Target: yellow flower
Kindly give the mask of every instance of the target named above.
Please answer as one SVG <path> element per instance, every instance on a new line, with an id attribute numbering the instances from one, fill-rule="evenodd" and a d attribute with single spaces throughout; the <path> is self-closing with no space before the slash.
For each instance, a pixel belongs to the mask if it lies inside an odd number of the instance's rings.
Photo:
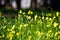
<path id="1" fill-rule="evenodd" d="M 28 19 L 31 19 L 31 16 L 28 16 Z"/>
<path id="2" fill-rule="evenodd" d="M 15 33 L 15 31 L 11 31 L 11 33 Z"/>
<path id="3" fill-rule="evenodd" d="M 53 26 L 54 24 L 54 27 L 56 27 L 58 26 L 58 23 L 54 22 Z"/>
<path id="4" fill-rule="evenodd" d="M 32 10 L 31 13 L 32 14 L 33 14 Z"/>
<path id="5" fill-rule="evenodd" d="M 37 16 L 36 14 L 34 18 L 37 18 Z"/>
<path id="6" fill-rule="evenodd" d="M 44 19 L 44 16 L 41 18 Z"/>
<path id="7" fill-rule="evenodd" d="M 26 16 L 27 19 L 31 19 L 31 16 Z"/>
<path id="8" fill-rule="evenodd" d="M 56 37 L 59 33 L 60 35 L 60 31 L 59 31 L 55 33 L 55 35 Z"/>
<path id="9" fill-rule="evenodd" d="M 59 16 L 59 12 L 56 12 L 56 16 Z"/>
<path id="10" fill-rule="evenodd" d="M 11 32 L 7 34 L 6 38 L 11 38 L 8 40 L 12 40 L 13 36 L 14 36 L 12 32 Z"/>
<path id="11" fill-rule="evenodd" d="M 60 31 L 58 31 L 58 34 L 60 34 Z"/>
<path id="12" fill-rule="evenodd" d="M 28 14 L 32 14 L 34 13 L 30 10 L 29 9 Z"/>
<path id="13" fill-rule="evenodd" d="M 18 13 L 18 18 L 21 18 L 23 16 L 19 14 Z"/>
<path id="14" fill-rule="evenodd" d="M 60 30 L 60 25 L 59 28 Z"/>
<path id="15" fill-rule="evenodd" d="M 35 15 L 34 18 L 35 22 L 37 18 L 37 15 Z"/>
<path id="16" fill-rule="evenodd" d="M 56 31 L 55 36 L 57 36 L 58 32 L 57 33 Z"/>
<path id="17" fill-rule="evenodd" d="M 18 29 L 21 30 L 23 26 L 22 24 L 21 24 Z"/>
<path id="18" fill-rule="evenodd" d="M 10 40 L 12 40 L 12 39 L 14 35 L 11 33 L 10 34 Z"/>
<path id="19" fill-rule="evenodd" d="M 20 10 L 19 13 L 22 13 L 22 10 Z"/>
<path id="20" fill-rule="evenodd" d="M 47 33 L 47 37 L 50 37 L 50 35 L 51 34 Z"/>
<path id="21" fill-rule="evenodd" d="M 46 17 L 46 20 L 48 20 L 48 17 Z"/>
<path id="22" fill-rule="evenodd" d="M 42 20 L 39 20 L 38 23 L 39 24 L 41 25 L 43 23 Z"/>
<path id="23" fill-rule="evenodd" d="M 39 23 L 40 23 L 40 24 L 41 26 L 43 22 L 42 21 L 41 19 Z"/>
<path id="24" fill-rule="evenodd" d="M 49 21 L 53 20 L 51 19 L 53 18 L 49 18 Z"/>
<path id="25" fill-rule="evenodd" d="M 24 27 L 28 26 L 28 24 L 24 24 Z"/>
<path id="26" fill-rule="evenodd" d="M 41 33 L 40 32 L 40 31 L 37 31 L 35 32 L 39 37 Z"/>
<path id="27" fill-rule="evenodd" d="M 23 16 L 25 13 L 26 12 L 23 12 Z"/>
<path id="28" fill-rule="evenodd" d="M 15 26 L 14 24 L 12 27 L 12 30 L 14 30 Z"/>
<path id="29" fill-rule="evenodd" d="M 17 31 L 16 35 L 19 36 L 19 33 Z"/>
<path id="30" fill-rule="evenodd" d="M 47 24 L 47 27 L 50 27 L 50 24 Z"/>
<path id="31" fill-rule="evenodd" d="M 54 19 L 57 17 L 54 15 L 53 18 Z"/>
<path id="32" fill-rule="evenodd" d="M 31 40 L 31 37 L 33 36 L 29 36 L 29 40 Z"/>

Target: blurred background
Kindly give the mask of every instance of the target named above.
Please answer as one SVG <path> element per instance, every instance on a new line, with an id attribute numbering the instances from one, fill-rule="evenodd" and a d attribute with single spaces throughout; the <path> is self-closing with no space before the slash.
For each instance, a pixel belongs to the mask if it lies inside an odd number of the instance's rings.
<path id="1" fill-rule="evenodd" d="M 36 10 L 34 9 L 40 10 L 44 9 L 43 10 L 47 9 L 60 10 L 60 1 L 58 0 L 0 0 L 0 9 L 10 9 L 8 10 L 13 9 L 14 10 L 27 9 L 31 9 Z"/>

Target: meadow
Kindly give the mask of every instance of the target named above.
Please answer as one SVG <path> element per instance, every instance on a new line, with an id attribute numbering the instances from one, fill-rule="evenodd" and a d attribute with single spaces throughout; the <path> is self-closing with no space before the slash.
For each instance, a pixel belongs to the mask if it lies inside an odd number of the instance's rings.
<path id="1" fill-rule="evenodd" d="M 1 15 L 2 13 L 1 11 L 0 13 L 0 40 L 60 40 L 60 12 L 56 11 L 58 12 L 45 12 L 41 11 L 43 12 L 38 12 L 30 10 L 28 10 L 28 12 L 20 10 L 18 13 L 18 17 L 16 19 L 16 17 L 12 19 L 13 18 L 8 18 L 4 17 Z"/>

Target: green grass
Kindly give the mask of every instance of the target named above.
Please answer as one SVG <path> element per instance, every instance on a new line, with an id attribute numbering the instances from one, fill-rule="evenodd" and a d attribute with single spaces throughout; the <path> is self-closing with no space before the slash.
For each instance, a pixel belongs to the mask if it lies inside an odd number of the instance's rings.
<path id="1" fill-rule="evenodd" d="M 44 11 L 42 12 L 38 11 L 34 11 L 28 10 L 30 11 L 23 11 L 23 13 L 21 9 L 18 13 L 18 18 L 13 18 L 15 19 L 10 18 L 6 18 L 1 16 L 1 12 L 0 15 L 0 40 L 59 40 L 60 38 L 60 29 L 59 31 L 60 27 L 60 12 L 48 12 Z"/>

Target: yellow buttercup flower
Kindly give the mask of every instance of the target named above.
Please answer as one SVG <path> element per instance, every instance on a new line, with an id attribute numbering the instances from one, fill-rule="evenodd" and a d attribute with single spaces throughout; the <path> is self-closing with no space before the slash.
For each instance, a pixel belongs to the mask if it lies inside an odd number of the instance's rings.
<path id="1" fill-rule="evenodd" d="M 40 31 L 37 31 L 35 32 L 39 37 L 41 33 L 40 32 Z"/>
<path id="2" fill-rule="evenodd" d="M 48 17 L 46 17 L 46 20 L 48 20 Z"/>
<path id="3" fill-rule="evenodd" d="M 53 18 L 49 18 L 49 21 L 53 20 L 51 19 Z"/>
<path id="4" fill-rule="evenodd" d="M 12 27 L 12 31 L 15 27 L 15 26 L 14 24 Z"/>
<path id="5" fill-rule="evenodd" d="M 44 16 L 41 18 L 44 19 Z"/>
<path id="6" fill-rule="evenodd" d="M 48 24 L 47 27 L 50 27 L 50 24 Z"/>
<path id="7" fill-rule="evenodd" d="M 15 33 L 15 31 L 11 31 L 11 33 Z"/>
<path id="8" fill-rule="evenodd" d="M 28 14 L 31 14 L 31 11 L 29 9 Z"/>
<path id="9" fill-rule="evenodd" d="M 24 27 L 28 26 L 28 24 L 24 24 Z"/>
<path id="10" fill-rule="evenodd" d="M 58 26 L 58 23 L 54 22 L 53 26 L 56 27 Z"/>
<path id="11" fill-rule="evenodd" d="M 51 34 L 47 33 L 47 37 L 50 37 L 50 35 Z"/>
<path id="12" fill-rule="evenodd" d="M 18 29 L 21 30 L 23 26 L 22 24 L 21 24 Z"/>
<path id="13" fill-rule="evenodd" d="M 59 12 L 56 12 L 56 16 L 59 16 Z"/>
<path id="14" fill-rule="evenodd" d="M 19 36 L 19 32 L 17 32 L 16 35 Z"/>
<path id="15" fill-rule="evenodd" d="M 56 37 L 59 33 L 60 35 L 60 31 L 59 31 L 55 33 L 55 35 Z"/>
<path id="16" fill-rule="evenodd" d="M 42 20 L 39 20 L 38 23 L 39 24 L 41 25 L 43 23 Z"/>
<path id="17" fill-rule="evenodd" d="M 26 16 L 27 19 L 31 19 L 31 16 Z"/>
<path id="18" fill-rule="evenodd" d="M 35 22 L 37 18 L 37 15 L 35 15 L 34 18 Z"/>
<path id="19" fill-rule="evenodd" d="M 12 39 L 14 35 L 11 33 L 10 34 L 10 40 L 12 40 Z"/>
<path id="20" fill-rule="evenodd" d="M 36 14 L 34 18 L 37 18 L 37 16 Z"/>
<path id="21" fill-rule="evenodd" d="M 28 40 L 31 40 L 32 35 L 31 37 L 30 35 Z"/>
<path id="22" fill-rule="evenodd" d="M 60 31 L 58 31 L 58 34 L 60 34 Z"/>
<path id="23" fill-rule="evenodd" d="M 32 14 L 34 13 L 30 10 L 29 9 L 28 14 Z"/>
<path id="24" fill-rule="evenodd" d="M 43 20 L 40 20 L 40 24 L 41 26 L 43 22 L 41 21 Z"/>
<path id="25" fill-rule="evenodd" d="M 25 12 L 21 13 L 24 15 L 25 15 Z"/>
<path id="26" fill-rule="evenodd" d="M 9 38 L 9 40 L 13 40 L 12 39 L 14 35 L 12 32 L 9 32 L 6 37 L 7 38 Z"/>
<path id="27" fill-rule="evenodd" d="M 28 16 L 28 19 L 31 19 L 31 16 Z"/>
<path id="28" fill-rule="evenodd" d="M 54 19 L 57 17 L 54 15 L 53 18 Z"/>
<path id="29" fill-rule="evenodd" d="M 22 13 L 22 10 L 20 10 L 19 13 Z"/>
<path id="30" fill-rule="evenodd" d="M 60 25 L 59 28 L 60 30 Z"/>
<path id="31" fill-rule="evenodd" d="M 32 10 L 31 13 L 32 14 L 33 14 Z"/>
<path id="32" fill-rule="evenodd" d="M 55 36 L 57 36 L 58 32 L 57 33 L 56 31 Z"/>

